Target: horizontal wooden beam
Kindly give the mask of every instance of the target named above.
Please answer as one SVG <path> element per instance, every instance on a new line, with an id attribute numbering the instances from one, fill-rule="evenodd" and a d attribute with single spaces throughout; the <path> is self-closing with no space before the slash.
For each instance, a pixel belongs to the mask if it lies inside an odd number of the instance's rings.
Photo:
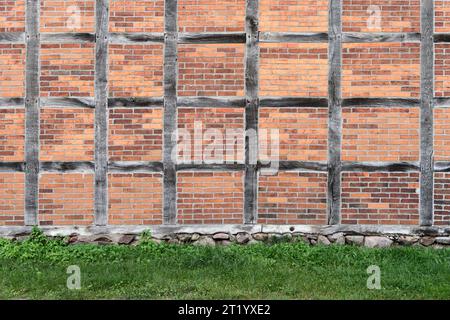
<path id="1" fill-rule="evenodd" d="M 343 99 L 342 103 L 342 107 L 420 107 L 420 99 L 396 98 L 351 98 L 349 99 Z"/>
<path id="2" fill-rule="evenodd" d="M 437 172 L 450 172 L 450 162 L 442 162 L 438 161 L 434 163 L 434 171 Z"/>
<path id="3" fill-rule="evenodd" d="M 162 98 L 108 98 L 108 108 L 127 107 L 146 107 L 150 108 L 159 107 L 163 107 L 164 105 L 164 98 L 160 97 Z"/>
<path id="4" fill-rule="evenodd" d="M 24 172 L 25 170 L 25 163 L 23 162 L 0 162 L 0 172 Z"/>
<path id="5" fill-rule="evenodd" d="M 95 108 L 95 102 L 94 98 L 41 98 L 41 106 L 44 107 L 63 107 L 84 108 Z"/>
<path id="6" fill-rule="evenodd" d="M 160 162 L 145 162 L 138 161 L 134 162 L 108 162 L 108 171 L 112 173 L 119 173 L 148 172 L 163 172 L 163 164 Z"/>
<path id="7" fill-rule="evenodd" d="M 162 33 L 110 33 L 109 35 L 110 43 L 117 44 L 141 43 L 152 42 L 158 42 L 163 43 L 164 41 L 164 34 Z"/>
<path id="8" fill-rule="evenodd" d="M 176 165 L 176 171 L 243 171 L 245 168 L 245 164 L 241 163 L 233 164 L 199 164 L 181 163 Z"/>
<path id="9" fill-rule="evenodd" d="M 177 107 L 217 107 L 224 108 L 228 107 L 233 108 L 240 107 L 245 108 L 245 98 L 223 97 L 177 97 Z"/>
<path id="10" fill-rule="evenodd" d="M 0 108 L 19 107 L 23 107 L 25 106 L 25 102 L 24 98 L 0 98 Z"/>
<path id="11" fill-rule="evenodd" d="M 393 162 L 355 162 L 343 161 L 342 164 L 342 171 L 361 172 L 410 172 L 408 171 L 419 172 L 420 168 L 419 162 L 401 162 L 397 163 Z"/>
<path id="12" fill-rule="evenodd" d="M 344 43 L 359 43 L 380 42 L 420 42 L 421 38 L 421 33 L 342 33 L 342 39 Z"/>
<path id="13" fill-rule="evenodd" d="M 40 35 L 41 43 L 94 43 L 95 41 L 95 34 L 91 33 L 43 33 L 41 34 Z"/>
<path id="14" fill-rule="evenodd" d="M 0 34 L 0 43 L 24 43 L 25 41 L 25 33 L 21 32 L 3 32 L 1 33 Z"/>
<path id="15" fill-rule="evenodd" d="M 435 33 L 433 36 L 433 41 L 436 43 L 441 43 L 450 42 L 450 33 Z"/>
<path id="16" fill-rule="evenodd" d="M 93 162 L 40 162 L 39 166 L 40 168 L 40 172 L 53 172 L 66 173 L 75 172 L 90 173 L 94 173 L 95 166 Z"/>
<path id="17" fill-rule="evenodd" d="M 261 107 L 311 107 L 315 108 L 317 107 L 328 108 L 328 98 L 300 98 L 302 97 L 297 98 L 287 97 L 289 98 L 283 97 L 264 97 L 259 99 L 260 103 L 259 103 Z"/>
<path id="18" fill-rule="evenodd" d="M 191 43 L 195 44 L 195 43 L 199 44 L 218 43 L 246 43 L 246 33 L 178 33 L 178 43 L 183 44 Z"/>
<path id="19" fill-rule="evenodd" d="M 450 98 L 434 98 L 434 107 L 450 107 Z"/>
<path id="20" fill-rule="evenodd" d="M 287 171 L 312 171 L 327 172 L 327 162 L 317 162 L 295 161 L 280 161 L 264 162 L 258 161 L 258 170 L 271 168 L 272 170 Z"/>
<path id="21" fill-rule="evenodd" d="M 268 43 L 322 43 L 320 42 L 328 43 L 328 33 L 297 33 L 265 32 L 259 32 L 259 42 Z"/>

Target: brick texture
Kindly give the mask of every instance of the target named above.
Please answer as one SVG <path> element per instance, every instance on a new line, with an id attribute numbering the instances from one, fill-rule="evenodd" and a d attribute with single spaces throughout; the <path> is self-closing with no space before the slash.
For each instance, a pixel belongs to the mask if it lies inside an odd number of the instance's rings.
<path id="1" fill-rule="evenodd" d="M 0 32 L 25 32 L 25 0 L 0 0 Z"/>
<path id="2" fill-rule="evenodd" d="M 241 44 L 212 44 L 190 45 L 187 44 L 178 46 L 178 96 L 244 96 L 244 46 Z"/>
<path id="3" fill-rule="evenodd" d="M 450 2 L 447 0 L 436 0 L 434 1 L 435 19 L 435 32 L 440 33 L 446 33 L 450 32 Z"/>
<path id="4" fill-rule="evenodd" d="M 25 178 L 24 173 L 0 173 L 0 226 L 24 225 L 24 200 Z"/>
<path id="5" fill-rule="evenodd" d="M 94 97 L 94 75 L 95 71 L 94 56 L 94 44 L 42 44 L 40 57 L 41 61 L 40 88 L 40 93 L 41 97 Z"/>
<path id="6" fill-rule="evenodd" d="M 260 96 L 292 96 L 315 97 L 323 97 L 327 96 L 328 72 L 328 63 L 327 50 L 328 44 L 311 44 L 289 43 L 260 43 Z"/>
<path id="7" fill-rule="evenodd" d="M 9 109 L 0 109 L 0 162 L 20 162 L 24 161 L 25 120 L 25 110 L 22 108 L 13 108 Z"/>
<path id="8" fill-rule="evenodd" d="M 109 214 L 108 223 L 114 225 L 147 225 L 162 224 L 163 220 L 162 211 L 162 175 L 150 173 L 115 173 L 109 175 L 108 181 L 109 187 Z"/>
<path id="9" fill-rule="evenodd" d="M 420 0 L 343 0 L 343 11 L 342 16 L 343 32 L 420 32 Z"/>
<path id="10" fill-rule="evenodd" d="M 450 44 L 436 43 L 435 46 L 435 77 L 434 81 L 435 91 L 435 96 L 440 97 L 450 97 Z"/>
<path id="11" fill-rule="evenodd" d="M 272 145 L 273 134 L 279 134 L 279 160 L 298 161 L 327 161 L 328 121 L 328 110 L 325 108 L 277 108 L 270 107 L 266 108 L 260 108 L 259 118 L 260 152 L 260 159 L 265 160 L 273 159 L 276 146 Z"/>
<path id="12" fill-rule="evenodd" d="M 385 97 L 416 98 L 420 96 L 420 44 L 416 43 L 368 43 L 348 44 L 343 44 L 343 56 L 342 91 L 343 97 Z"/>
<path id="13" fill-rule="evenodd" d="M 243 193 L 244 189 L 242 172 L 215 172 L 179 172 L 177 176 L 177 221 L 181 224 L 239 224 L 243 223 Z"/>
<path id="14" fill-rule="evenodd" d="M 420 113 L 418 108 L 377 108 L 355 107 L 353 108 L 343 108 L 343 131 L 342 154 L 342 160 L 347 161 L 390 161 L 394 162 L 411 161 L 418 161 L 420 152 L 420 140 L 419 136 L 420 128 Z"/>
<path id="15" fill-rule="evenodd" d="M 23 97 L 25 90 L 24 86 L 25 76 L 25 45 L 21 44 L 6 44 L 0 43 L 0 97 L 6 98 L 13 97 Z"/>
<path id="16" fill-rule="evenodd" d="M 327 206 L 327 175 L 324 173 L 300 172 L 278 172 L 277 174 L 268 176 L 260 175 L 258 186 L 258 223 L 269 224 L 326 224 Z"/>
<path id="17" fill-rule="evenodd" d="M 348 172 L 342 174 L 342 224 L 349 224 L 410 225 L 417 225 L 419 217 L 419 173 L 388 172 Z"/>
<path id="18" fill-rule="evenodd" d="M 45 33 L 72 32 L 79 32 L 90 33 L 95 32 L 95 0 L 79 0 L 75 1 L 69 0 L 41 0 L 40 17 L 40 32 Z"/>
<path id="19" fill-rule="evenodd" d="M 245 16 L 245 0 L 178 0 L 178 23 L 180 32 L 244 32 Z"/>
<path id="20" fill-rule="evenodd" d="M 434 188 L 434 225 L 450 225 L 450 173 L 435 173 Z"/>
<path id="21" fill-rule="evenodd" d="M 164 0 L 138 0 L 134 1 L 118 0 L 112 0 L 110 3 L 110 9 L 109 28 L 110 32 L 164 32 Z"/>
<path id="22" fill-rule="evenodd" d="M 110 97 L 159 97 L 163 95 L 163 44 L 136 44 L 132 45 L 114 44 L 109 44 L 109 93 Z"/>
<path id="23" fill-rule="evenodd" d="M 450 161 L 450 109 L 444 108 L 435 108 L 434 111 L 434 157 L 435 161 Z"/>
<path id="24" fill-rule="evenodd" d="M 260 30 L 264 32 L 301 32 L 305 33 L 310 32 L 328 32 L 328 0 L 260 0 L 259 8 L 260 14 Z"/>
<path id="25" fill-rule="evenodd" d="M 66 108 L 42 108 L 40 116 L 40 161 L 94 161 L 94 110 L 86 108 L 76 108 L 72 109 Z"/>
<path id="26" fill-rule="evenodd" d="M 179 108 L 178 113 L 178 127 L 180 131 L 178 149 L 179 161 L 190 163 L 194 161 L 209 163 L 224 163 L 243 162 L 244 158 L 244 108 Z M 189 136 L 184 136 L 185 132 Z"/>
<path id="27" fill-rule="evenodd" d="M 160 108 L 151 109 L 147 108 L 114 108 L 109 111 L 109 159 L 112 161 L 162 161 L 163 130 L 163 110 Z"/>
<path id="28" fill-rule="evenodd" d="M 71 173 L 48 173 L 41 174 L 39 184 L 39 206 L 38 217 L 40 225 L 85 225 L 92 224 L 94 213 L 94 179 L 93 174 Z"/>

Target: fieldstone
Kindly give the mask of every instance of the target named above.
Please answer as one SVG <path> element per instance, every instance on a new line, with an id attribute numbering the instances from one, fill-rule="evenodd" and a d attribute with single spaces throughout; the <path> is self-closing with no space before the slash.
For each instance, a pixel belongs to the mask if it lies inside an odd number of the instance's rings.
<path id="1" fill-rule="evenodd" d="M 215 234 L 214 234 L 212 238 L 215 240 L 229 240 L 230 237 L 229 234 L 220 232 Z"/>
<path id="2" fill-rule="evenodd" d="M 421 242 L 419 243 L 425 246 L 429 246 L 431 245 L 435 242 L 435 238 L 433 237 L 424 236 L 426 237 L 422 237 L 419 242 Z"/>
<path id="3" fill-rule="evenodd" d="M 328 236 L 328 238 L 331 242 L 335 242 L 336 240 L 344 238 L 344 242 L 345 240 L 344 233 L 342 232 L 339 232 L 332 234 Z"/>
<path id="4" fill-rule="evenodd" d="M 236 236 L 236 242 L 240 244 L 245 244 L 249 242 L 250 240 L 250 235 L 247 233 L 238 233 Z"/>
<path id="5" fill-rule="evenodd" d="M 133 235 L 123 235 L 119 238 L 118 243 L 118 244 L 122 244 L 127 245 L 131 244 L 135 239 L 135 236 Z"/>
<path id="6" fill-rule="evenodd" d="M 369 248 L 382 248 L 389 247 L 392 245 L 393 241 L 390 239 L 386 237 L 378 236 L 366 236 L 365 238 L 364 245 Z"/>
<path id="7" fill-rule="evenodd" d="M 268 234 L 264 233 L 256 233 L 252 235 L 253 239 L 257 240 L 258 241 L 266 241 L 268 238 Z"/>
<path id="8" fill-rule="evenodd" d="M 179 244 L 179 240 L 177 238 L 173 238 L 169 240 L 166 242 L 169 244 Z"/>
<path id="9" fill-rule="evenodd" d="M 195 233 L 193 234 L 192 235 L 190 240 L 192 241 L 196 241 L 199 240 L 200 236 L 201 235 L 197 233 Z"/>
<path id="10" fill-rule="evenodd" d="M 260 242 L 256 240 L 252 239 L 250 239 L 249 242 L 246 243 L 246 245 L 253 245 L 260 244 Z"/>
<path id="11" fill-rule="evenodd" d="M 191 237 L 192 238 L 190 234 L 178 234 L 177 237 L 179 241 L 185 243 L 191 241 Z"/>
<path id="12" fill-rule="evenodd" d="M 213 246 L 215 245 L 215 241 L 212 238 L 205 236 L 203 237 L 202 237 L 195 242 L 194 241 L 194 245 L 199 246 Z"/>
<path id="13" fill-rule="evenodd" d="M 450 237 L 436 237 L 435 239 L 436 243 L 446 245 L 450 245 Z"/>
<path id="14" fill-rule="evenodd" d="M 345 236 L 341 235 L 343 236 L 337 238 L 334 242 L 334 244 L 341 245 L 345 245 L 346 241 L 345 240 Z"/>
<path id="15" fill-rule="evenodd" d="M 419 239 L 419 237 L 415 236 L 399 236 L 399 239 L 398 237 L 397 242 L 401 245 L 405 245 L 407 246 L 412 245 L 418 241 Z"/>
<path id="16" fill-rule="evenodd" d="M 364 241 L 364 236 L 356 235 L 352 235 L 354 236 L 346 236 L 346 242 L 349 244 L 356 245 L 360 246 L 363 245 Z"/>
<path id="17" fill-rule="evenodd" d="M 319 235 L 317 241 L 318 244 L 326 245 L 330 245 L 331 242 L 328 239 L 328 238 L 322 235 Z"/>

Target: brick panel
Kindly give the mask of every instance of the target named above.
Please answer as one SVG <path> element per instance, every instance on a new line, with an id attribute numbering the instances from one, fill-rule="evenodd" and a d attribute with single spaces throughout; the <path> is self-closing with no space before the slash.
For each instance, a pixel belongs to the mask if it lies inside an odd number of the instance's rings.
<path id="1" fill-rule="evenodd" d="M 418 161 L 420 152 L 420 140 L 419 136 L 420 132 L 420 113 L 419 108 L 377 108 L 355 107 L 353 108 L 343 108 L 343 130 L 342 153 L 342 160 L 347 161 L 390 161 L 394 162 L 411 161 Z"/>
<path id="2" fill-rule="evenodd" d="M 0 97 L 4 98 L 15 97 L 23 97 L 25 93 L 24 83 L 25 79 L 25 53 L 26 49 L 24 44 L 6 44 L 0 43 Z"/>
<path id="3" fill-rule="evenodd" d="M 40 225 L 85 225 L 92 224 L 94 216 L 94 179 L 93 174 L 71 173 L 49 173 L 45 174 L 41 174 L 39 184 L 39 207 L 38 216 Z"/>
<path id="4" fill-rule="evenodd" d="M 450 32 L 450 1 L 446 0 L 434 0 L 435 20 L 435 32 L 438 33 L 446 33 Z"/>
<path id="5" fill-rule="evenodd" d="M 327 216 L 327 173 L 298 172 L 279 172 L 275 175 L 259 175 L 258 192 L 258 223 L 267 224 L 326 224 Z"/>
<path id="6" fill-rule="evenodd" d="M 420 32 L 420 0 L 343 0 L 343 11 L 342 15 L 343 31 L 348 32 Z"/>
<path id="7" fill-rule="evenodd" d="M 244 32 L 245 16 L 245 0 L 178 0 L 178 23 L 180 32 Z"/>
<path id="8" fill-rule="evenodd" d="M 87 33 L 91 33 L 95 32 L 95 0 L 41 0 L 40 15 L 40 32 L 45 33 L 72 32 Z"/>
<path id="9" fill-rule="evenodd" d="M 316 32 L 328 32 L 328 0 L 260 0 L 259 8 L 260 14 L 260 31 L 267 32 L 297 32 L 301 33 Z"/>
<path id="10" fill-rule="evenodd" d="M 0 33 L 7 32 L 25 32 L 25 0 L 0 0 Z"/>
<path id="11" fill-rule="evenodd" d="M 435 95 L 437 97 L 450 97 L 450 44 L 436 43 L 435 46 L 435 79 L 434 77 Z"/>
<path id="12" fill-rule="evenodd" d="M 94 110 L 86 108 L 42 108 L 40 115 L 40 161 L 94 161 Z"/>
<path id="13" fill-rule="evenodd" d="M 163 110 L 160 108 L 155 109 L 143 108 L 114 108 L 109 111 L 109 157 L 110 161 L 162 161 L 163 130 Z"/>
<path id="14" fill-rule="evenodd" d="M 450 173 L 435 173 L 434 178 L 434 225 L 450 225 Z"/>
<path id="15" fill-rule="evenodd" d="M 243 162 L 244 158 L 244 108 L 178 108 L 178 128 L 180 132 L 178 147 L 179 162 L 185 162 L 202 161 L 206 163 L 224 163 Z M 183 132 L 188 133 L 188 136 L 182 135 Z"/>
<path id="16" fill-rule="evenodd" d="M 348 172 L 342 174 L 342 224 L 349 224 L 412 225 L 417 225 L 419 221 L 419 173 L 387 172 Z"/>
<path id="17" fill-rule="evenodd" d="M 342 93 L 344 98 L 353 97 L 385 97 L 416 98 L 420 96 L 420 44 L 416 43 L 368 43 L 348 44 L 343 44 L 343 56 Z"/>
<path id="18" fill-rule="evenodd" d="M 272 154 L 277 150 L 271 150 L 276 147 L 271 145 L 272 134 L 279 134 L 279 160 L 284 161 L 327 161 L 328 121 L 328 109 L 324 108 L 278 108 L 268 107 L 266 108 L 260 108 L 259 119 L 259 124 L 260 146 L 259 151 L 261 160 L 269 160 L 273 158 Z"/>
<path id="19" fill-rule="evenodd" d="M 158 173 L 115 173 L 109 175 L 108 181 L 109 189 L 109 214 L 108 223 L 114 225 L 154 225 L 163 223 L 162 206 L 162 175 Z"/>
<path id="20" fill-rule="evenodd" d="M 25 187 L 25 177 L 24 173 L 0 173 L 0 226 L 24 225 L 24 207 L 25 199 L 24 201 Z"/>
<path id="21" fill-rule="evenodd" d="M 187 44 L 178 46 L 178 96 L 244 96 L 244 46 L 241 44 L 213 44 L 191 45 Z"/>
<path id="22" fill-rule="evenodd" d="M 109 93 L 110 97 L 159 97 L 163 95 L 163 44 L 139 44 L 133 45 L 109 44 Z"/>
<path id="23" fill-rule="evenodd" d="M 40 56 L 41 60 L 40 89 L 40 93 L 41 97 L 94 97 L 94 77 L 95 69 L 94 44 L 42 44 Z"/>
<path id="24" fill-rule="evenodd" d="M 328 44 L 276 43 L 260 43 L 260 96 L 292 96 L 315 97 L 326 97 L 328 93 L 328 63 L 327 50 Z"/>
<path id="25" fill-rule="evenodd" d="M 244 177 L 242 172 L 215 172 L 178 172 L 177 177 L 177 221 L 181 224 L 243 224 L 243 211 L 244 193 L 243 179 Z"/>
<path id="26" fill-rule="evenodd" d="M 450 109 L 444 108 L 435 108 L 434 111 L 434 161 L 450 161 Z"/>
<path id="27" fill-rule="evenodd" d="M 164 32 L 164 0 L 144 0 L 146 1 L 138 0 L 134 1 L 118 0 L 111 0 L 110 4 L 109 31 L 114 32 Z"/>
<path id="28" fill-rule="evenodd" d="M 20 162 L 24 161 L 25 126 L 25 110 L 22 108 L 0 109 L 0 162 Z"/>

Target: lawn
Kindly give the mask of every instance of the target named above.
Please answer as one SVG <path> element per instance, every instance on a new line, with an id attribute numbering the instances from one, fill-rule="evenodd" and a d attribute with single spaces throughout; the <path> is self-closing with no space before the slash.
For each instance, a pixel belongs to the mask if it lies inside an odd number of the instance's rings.
<path id="1" fill-rule="evenodd" d="M 18 298 L 23 299 L 139 299 L 450 299 L 450 250 L 409 247 L 382 249 L 372 249 L 350 246 L 309 246 L 300 242 L 294 243 L 279 242 L 268 245 L 231 246 L 223 247 L 204 247 L 157 244 L 148 241 L 136 246 L 65 245 L 63 241 L 49 240 L 35 230 L 31 239 L 21 242 L 12 242 L 8 240 L 0 240 L 0 299 Z M 66 285 L 69 265 L 78 265 L 81 272 L 81 290 L 69 290 Z M 369 276 L 366 271 L 369 265 L 378 265 L 381 271 L 381 289 L 368 290 L 366 283 Z"/>

